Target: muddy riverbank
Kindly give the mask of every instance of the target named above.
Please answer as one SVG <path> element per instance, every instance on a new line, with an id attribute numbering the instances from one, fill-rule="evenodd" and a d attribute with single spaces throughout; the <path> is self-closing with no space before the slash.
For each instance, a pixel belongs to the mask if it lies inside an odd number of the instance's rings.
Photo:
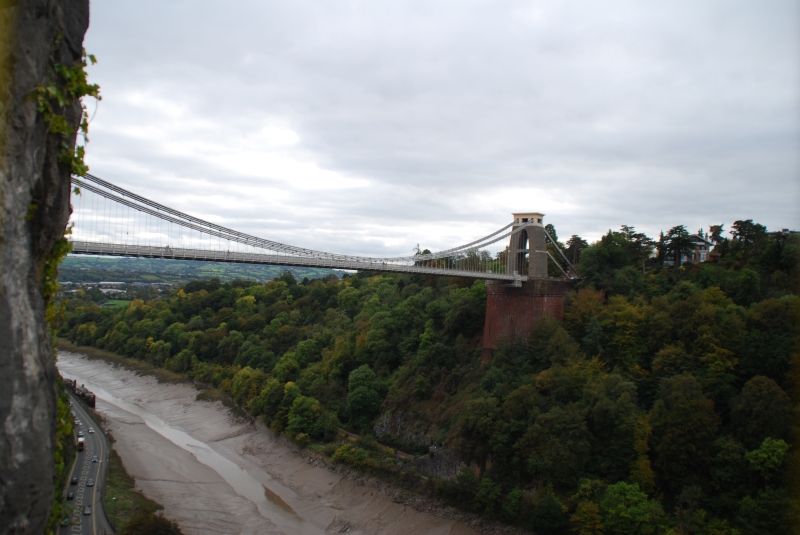
<path id="1" fill-rule="evenodd" d="M 60 351 L 57 365 L 63 376 L 78 380 L 97 395 L 97 411 L 105 417 L 110 431 L 117 439 L 114 447 L 144 494 L 164 505 L 166 517 L 177 521 L 186 534 L 338 533 L 391 534 L 419 533 L 434 534 L 468 534 L 487 531 L 487 526 L 476 525 L 475 519 L 454 510 L 430 507 L 425 501 L 402 495 L 395 489 L 387 489 L 371 479 L 326 467 L 324 463 L 270 432 L 262 425 L 236 418 L 220 402 L 196 402 L 197 390 L 190 384 L 159 384 L 155 379 L 68 351 Z"/>

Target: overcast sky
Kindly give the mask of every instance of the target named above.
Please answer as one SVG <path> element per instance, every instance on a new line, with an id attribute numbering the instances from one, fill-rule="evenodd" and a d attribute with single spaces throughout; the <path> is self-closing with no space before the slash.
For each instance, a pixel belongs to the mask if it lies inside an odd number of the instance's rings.
<path id="1" fill-rule="evenodd" d="M 511 222 L 511 211 L 542 211 L 563 240 L 576 233 L 592 241 L 625 223 L 653 235 L 681 223 L 691 230 L 751 218 L 772 228 L 800 228 L 800 2 L 778 1 L 599 2 L 427 1 L 318 1 L 94 0 L 85 46 L 100 62 L 90 70 L 91 81 L 101 84 L 102 99 L 91 124 L 87 159 L 93 174 L 179 209 L 262 237 L 330 252 L 374 255 L 409 254 L 415 243 L 436 250 L 472 240 Z"/>

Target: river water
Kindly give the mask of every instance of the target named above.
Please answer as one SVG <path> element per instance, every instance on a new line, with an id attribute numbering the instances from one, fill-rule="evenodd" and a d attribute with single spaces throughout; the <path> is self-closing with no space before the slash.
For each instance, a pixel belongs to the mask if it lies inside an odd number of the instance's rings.
<path id="1" fill-rule="evenodd" d="M 188 384 L 159 384 L 155 379 L 71 352 L 59 351 L 58 368 L 64 377 L 77 380 L 97 395 L 97 410 L 107 419 L 109 429 L 116 440 L 114 448 L 144 494 L 165 506 L 165 516 L 177 522 L 186 534 L 294 534 L 351 533 L 400 534 L 409 533 L 466 535 L 475 532 L 462 523 L 419 512 L 393 501 L 381 491 L 355 483 L 323 468 L 312 466 L 299 455 L 297 449 L 264 428 L 236 418 L 219 402 L 196 402 L 197 389 Z"/>

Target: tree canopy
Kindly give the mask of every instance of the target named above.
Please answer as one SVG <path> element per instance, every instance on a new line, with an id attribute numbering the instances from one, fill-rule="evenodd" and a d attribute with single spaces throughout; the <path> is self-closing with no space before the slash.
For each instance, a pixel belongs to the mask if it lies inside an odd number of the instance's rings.
<path id="1" fill-rule="evenodd" d="M 797 464 L 795 441 L 800 350 L 800 247 L 798 235 L 772 234 L 750 220 L 734 222 L 731 238 L 724 237 L 721 225 L 711 229 L 717 261 L 668 265 L 663 260 L 685 253 L 686 227 L 674 226 L 656 242 L 627 225 L 589 245 L 575 235 L 562 247 L 584 278 L 568 297 L 563 324 L 550 317 L 539 320 L 529 338 L 506 342 L 487 365 L 480 357 L 486 297 L 484 282 L 410 275 L 357 275 L 298 281 L 288 273 L 265 284 L 195 281 L 154 300 L 132 300 L 127 307 L 101 307 L 79 296 L 68 302 L 60 336 L 148 362 L 214 385 L 251 414 L 304 445 L 314 442 L 336 461 L 399 479 L 405 485 L 480 514 L 545 533 L 788 533 L 790 508 L 799 506 L 789 494 L 788 467 Z M 393 456 L 396 450 L 436 456 L 433 446 L 454 452 L 466 468 L 457 477 L 422 479 Z M 340 428 L 362 437 L 344 439 Z"/>

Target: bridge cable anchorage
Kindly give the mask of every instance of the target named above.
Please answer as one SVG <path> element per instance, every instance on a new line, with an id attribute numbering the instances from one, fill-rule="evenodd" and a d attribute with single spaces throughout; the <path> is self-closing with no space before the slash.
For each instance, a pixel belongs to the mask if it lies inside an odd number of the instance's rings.
<path id="1" fill-rule="evenodd" d="M 93 194 L 88 206 L 82 196 L 76 201 L 77 208 L 73 213 L 73 223 L 90 222 L 89 229 L 80 223 L 71 239 L 78 254 L 98 254 L 235 261 L 367 270 L 426 273 L 511 281 L 515 283 L 527 280 L 527 276 L 509 272 L 508 255 L 512 253 L 508 244 L 499 243 L 532 225 L 533 221 L 511 228 L 517 223 L 511 223 L 488 235 L 463 245 L 433 253 L 401 257 L 365 257 L 329 253 L 283 244 L 254 236 L 203 220 L 168 207 L 126 190 L 87 173 L 83 178 L 72 177 L 74 184 Z M 183 246 L 184 233 L 189 244 L 198 244 L 209 249 L 187 248 Z M 241 253 L 237 250 L 231 251 L 231 245 L 244 246 L 249 253 Z M 224 258 L 219 258 L 218 252 L 227 243 Z M 123 242 L 136 241 L 136 245 L 118 243 L 120 235 Z M 278 254 L 263 254 L 264 249 Z M 178 247 L 173 246 L 176 233 Z M 98 200 L 102 201 L 102 207 L 99 211 Z"/>
<path id="2" fill-rule="evenodd" d="M 579 279 L 581 278 L 577 270 L 569 261 L 566 256 L 563 252 L 558 244 L 549 234 L 546 229 L 544 231 L 545 235 L 548 239 L 553 245 L 556 250 L 558 250 L 561 255 L 573 271 L 577 277 L 571 277 L 565 273 L 566 277 L 570 279 L 576 278 Z M 553 262 L 559 265 L 554 258 Z M 563 273 L 564 271 L 562 268 L 561 270 Z"/>

